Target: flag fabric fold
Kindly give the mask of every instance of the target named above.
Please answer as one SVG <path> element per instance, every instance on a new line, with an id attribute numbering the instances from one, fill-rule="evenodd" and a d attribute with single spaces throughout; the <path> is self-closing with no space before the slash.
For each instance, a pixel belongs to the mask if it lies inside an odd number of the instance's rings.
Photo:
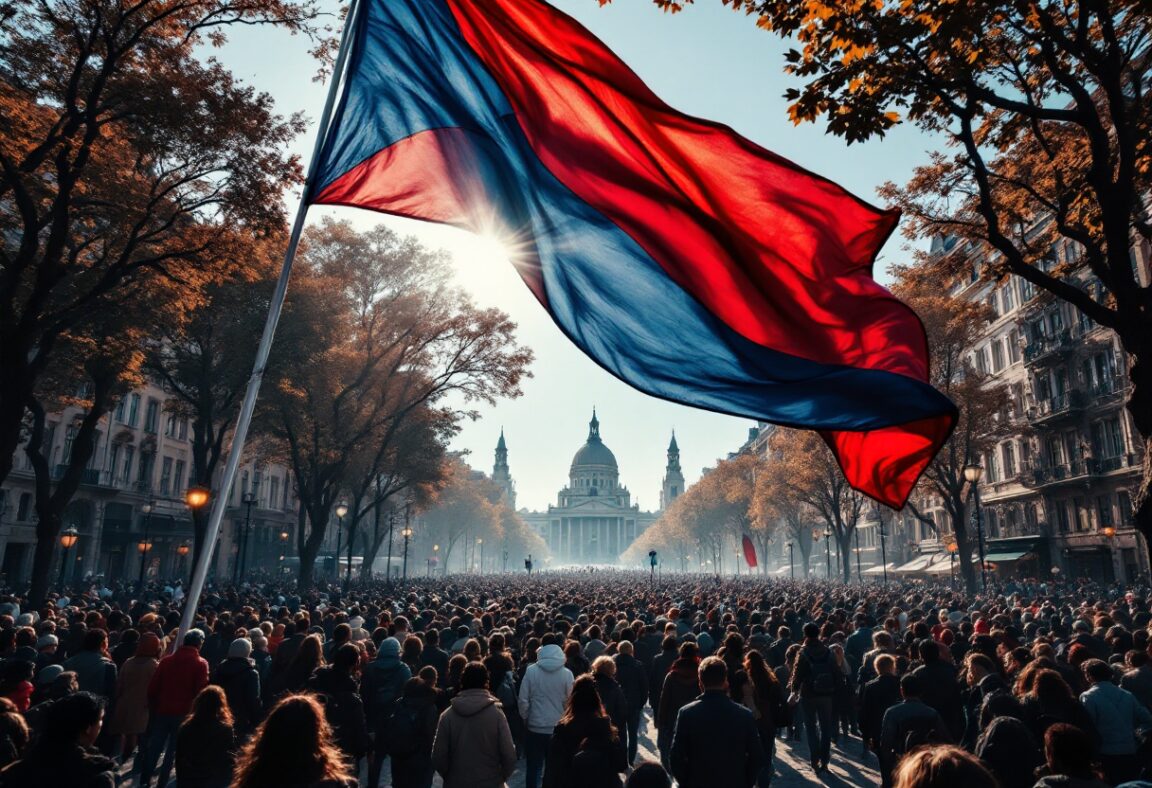
<path id="1" fill-rule="evenodd" d="M 515 248 L 514 264 L 531 291 L 575 344 L 614 375 L 648 394 L 712 410 L 821 432 L 854 487 L 891 506 L 902 506 L 921 472 L 948 436 L 956 418 L 953 404 L 929 385 L 925 333 L 916 315 L 871 278 L 873 260 L 899 219 L 721 126 L 681 114 L 660 101 L 623 62 L 578 23 L 540 0 L 363 0 L 342 97 L 309 188 L 309 202 L 354 206 L 496 234 Z"/>
<path id="2" fill-rule="evenodd" d="M 752 569 L 758 568 L 758 561 L 754 545 L 750 537 L 746 533 L 742 537 L 742 547 L 743 553 L 747 566 Z"/>

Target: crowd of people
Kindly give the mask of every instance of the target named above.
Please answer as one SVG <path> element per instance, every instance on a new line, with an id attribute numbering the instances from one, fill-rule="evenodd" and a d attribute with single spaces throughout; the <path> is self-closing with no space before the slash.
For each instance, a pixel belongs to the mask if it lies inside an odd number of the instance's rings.
<path id="1" fill-rule="evenodd" d="M 884 785 L 900 788 L 1097 788 L 1142 785 L 1151 763 L 1152 679 L 1150 589 L 1015 581 L 971 597 L 946 587 L 911 584 L 859 585 L 686 575 L 655 580 L 639 572 L 576 572 L 456 576 L 323 587 L 303 593 L 276 581 L 210 587 L 200 601 L 194 627 L 177 642 L 183 596 L 171 587 L 93 584 L 33 611 L 13 589 L 0 599 L 0 788 L 50 785 L 113 788 L 119 784 L 212 788 L 379 786 L 385 774 L 394 788 L 430 788 L 437 774 L 446 788 L 499 788 L 519 770 L 526 788 L 765 788 L 773 780 L 778 742 L 806 755 L 815 781 L 852 748 L 876 764 Z M 638 743 L 653 725 L 658 759 L 645 759 Z"/>

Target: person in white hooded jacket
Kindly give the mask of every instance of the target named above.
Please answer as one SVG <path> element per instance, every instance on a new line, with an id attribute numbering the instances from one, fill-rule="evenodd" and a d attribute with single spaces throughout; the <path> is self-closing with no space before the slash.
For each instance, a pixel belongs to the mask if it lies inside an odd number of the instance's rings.
<path id="1" fill-rule="evenodd" d="M 518 699 L 518 708 L 527 728 L 525 788 L 537 788 L 554 728 L 562 715 L 574 681 L 572 674 L 565 666 L 565 655 L 558 645 L 548 644 L 538 650 L 536 662 L 528 667 L 521 684 Z"/>

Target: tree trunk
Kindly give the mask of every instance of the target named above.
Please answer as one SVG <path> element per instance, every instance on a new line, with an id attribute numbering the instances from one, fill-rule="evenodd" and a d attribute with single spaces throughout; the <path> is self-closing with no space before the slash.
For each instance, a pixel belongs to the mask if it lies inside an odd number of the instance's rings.
<path id="1" fill-rule="evenodd" d="M 1126 407 L 1143 444 L 1143 462 L 1140 482 L 1133 496 L 1133 527 L 1143 535 L 1150 565 L 1152 565 L 1152 339 L 1145 339 L 1145 352 L 1130 355 L 1130 367 L 1129 372 L 1132 388 Z"/>
<path id="2" fill-rule="evenodd" d="M 851 542 L 853 533 L 853 529 L 844 529 L 841 535 L 837 537 L 837 541 L 842 567 L 843 575 L 845 583 L 851 583 L 854 569 L 852 558 Z"/>

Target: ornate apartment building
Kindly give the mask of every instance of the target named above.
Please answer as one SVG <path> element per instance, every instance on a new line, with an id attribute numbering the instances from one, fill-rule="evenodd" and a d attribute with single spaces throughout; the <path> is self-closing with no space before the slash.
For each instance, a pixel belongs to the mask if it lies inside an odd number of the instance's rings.
<path id="1" fill-rule="evenodd" d="M 191 516 L 183 501 L 191 473 L 191 424 L 167 410 L 167 392 L 152 383 L 126 395 L 100 423 L 96 449 L 77 493 L 65 512 L 64 525 L 79 532 L 78 544 L 68 552 L 67 578 L 72 582 L 96 575 L 124 580 L 138 577 L 142 565 L 148 577 L 168 579 L 190 573 L 190 556 L 181 556 L 181 545 L 192 543 Z M 287 468 L 254 455 L 241 466 L 230 500 L 214 564 L 215 573 L 232 573 L 240 558 L 241 535 L 248 533 L 244 567 L 275 569 L 281 557 L 294 543 L 297 503 Z M 35 541 L 34 472 L 22 450 L 18 450 L 13 470 L 0 489 L 0 572 L 8 584 L 19 585 L 29 578 Z M 75 407 L 50 416 L 45 442 L 54 479 L 64 474 L 81 411 Z M 58 545 L 53 571 L 58 571 L 61 551 Z"/>

